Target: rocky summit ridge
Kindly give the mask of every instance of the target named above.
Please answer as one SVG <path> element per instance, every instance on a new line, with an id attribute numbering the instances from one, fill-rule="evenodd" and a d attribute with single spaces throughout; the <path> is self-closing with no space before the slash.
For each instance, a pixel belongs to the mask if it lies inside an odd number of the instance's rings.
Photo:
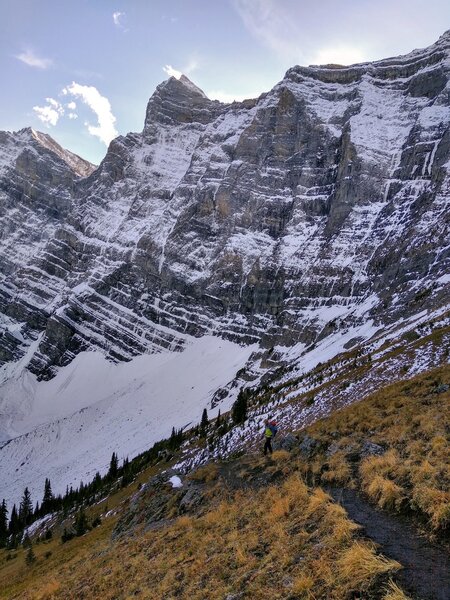
<path id="1" fill-rule="evenodd" d="M 40 378 L 48 379 L 82 350 L 97 349 L 114 361 L 129 360 L 135 355 L 183 348 L 184 336 L 219 335 L 242 344 L 258 343 L 258 361 L 270 357 L 273 365 L 281 364 L 292 346 L 302 354 L 325 338 L 351 331 L 358 340 L 424 311 L 444 310 L 449 301 L 450 97 L 450 34 L 448 30 L 434 45 L 400 57 L 345 67 L 327 66 L 293 67 L 273 89 L 256 99 L 226 104 L 211 100 L 185 76 L 160 83 L 148 103 L 143 131 L 114 139 L 98 169 L 63 149 L 47 135 L 28 129 L 15 133 L 0 132 L 0 328 L 0 361 L 16 361 L 32 348 L 27 367 Z"/>

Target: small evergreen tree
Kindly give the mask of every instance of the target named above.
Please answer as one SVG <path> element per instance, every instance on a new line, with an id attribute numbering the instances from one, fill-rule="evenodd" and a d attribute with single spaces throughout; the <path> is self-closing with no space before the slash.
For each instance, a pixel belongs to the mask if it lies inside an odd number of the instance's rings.
<path id="1" fill-rule="evenodd" d="M 93 519 L 92 524 L 93 529 L 101 524 L 101 520 L 100 516 L 97 516 Z"/>
<path id="2" fill-rule="evenodd" d="M 200 425 L 200 436 L 205 438 L 208 427 L 208 416 L 206 408 L 203 411 L 201 420 Z"/>
<path id="3" fill-rule="evenodd" d="M 74 527 L 75 529 L 75 533 L 77 536 L 81 536 L 85 534 L 88 529 L 88 520 L 83 508 L 84 507 L 81 507 L 78 513 L 76 518 Z"/>
<path id="4" fill-rule="evenodd" d="M 93 487 L 95 491 L 98 491 L 101 487 L 102 481 L 100 473 L 97 471 L 94 477 L 93 482 Z"/>
<path id="5" fill-rule="evenodd" d="M 27 566 L 31 566 L 36 560 L 36 556 L 34 553 L 32 544 L 30 542 L 27 553 L 26 552 L 25 561 L 27 565 Z"/>
<path id="6" fill-rule="evenodd" d="M 172 429 L 171 435 L 169 439 L 168 446 L 170 450 L 175 450 L 176 446 L 176 431 L 174 426 Z"/>
<path id="7" fill-rule="evenodd" d="M 222 422 L 221 417 L 221 413 L 220 408 L 217 416 L 215 426 L 217 430 L 220 426 Z"/>
<path id="8" fill-rule="evenodd" d="M 167 446 L 169 450 L 173 451 L 177 450 L 180 446 L 183 440 L 183 429 L 177 430 L 173 426 L 171 435 L 168 441 Z"/>
<path id="9" fill-rule="evenodd" d="M 11 514 L 9 525 L 9 534 L 13 536 L 17 535 L 21 529 L 18 515 L 16 505 L 14 504 L 12 509 Z"/>
<path id="10" fill-rule="evenodd" d="M 41 515 L 45 515 L 49 513 L 53 510 L 54 498 L 52 491 L 51 486 L 50 480 L 46 477 L 44 487 L 44 493 L 42 502 L 41 507 Z"/>
<path id="11" fill-rule="evenodd" d="M 113 452 L 110 463 L 109 469 L 107 474 L 110 479 L 114 479 L 117 477 L 118 473 L 118 460 L 117 453 Z"/>
<path id="12" fill-rule="evenodd" d="M 6 547 L 7 540 L 8 536 L 8 521 L 7 517 L 8 515 L 7 504 L 4 498 L 0 506 L 0 548 Z"/>
<path id="13" fill-rule="evenodd" d="M 237 398 L 232 407 L 231 413 L 232 419 L 234 424 L 239 424 L 243 423 L 246 419 L 247 415 L 247 399 L 249 394 L 245 389 L 241 389 L 239 393 Z"/>
<path id="14" fill-rule="evenodd" d="M 31 495 L 29 491 L 28 487 L 26 487 L 23 494 L 19 509 L 19 518 L 20 524 L 22 529 L 31 523 L 33 518 L 33 507 L 31 499 Z"/>

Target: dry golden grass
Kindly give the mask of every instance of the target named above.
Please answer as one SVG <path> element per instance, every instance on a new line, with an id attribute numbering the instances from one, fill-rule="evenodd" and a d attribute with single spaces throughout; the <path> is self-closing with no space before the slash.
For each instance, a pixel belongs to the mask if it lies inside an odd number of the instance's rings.
<path id="1" fill-rule="evenodd" d="M 86 556 L 91 556 L 93 547 L 98 554 L 110 546 L 110 536 L 116 519 L 110 518 L 88 534 L 62 545 L 59 537 L 42 544 L 34 544 L 33 549 L 37 559 L 31 568 L 25 565 L 25 550 L 21 548 L 11 553 L 17 557 L 12 560 L 5 560 L 8 553 L 0 550 L 0 597 L 9 600 L 13 598 L 40 600 L 47 600 L 55 597 L 62 587 L 63 580 L 58 573 L 68 568 L 68 572 L 74 573 Z M 52 552 L 49 558 L 44 557 L 48 552 Z M 39 582 L 39 586 L 35 586 L 35 582 Z"/>
<path id="2" fill-rule="evenodd" d="M 443 382 L 450 382 L 450 366 L 446 365 L 407 381 L 399 382 L 377 391 L 365 400 L 339 411 L 307 428 L 307 433 L 323 442 L 337 444 L 337 451 L 332 457 L 316 456 L 312 463 L 300 465 L 303 475 L 309 473 L 327 484 L 350 485 L 358 483 L 363 491 L 381 507 L 394 510 L 402 510 L 406 505 L 424 515 L 435 532 L 443 531 L 450 526 L 450 445 L 448 441 L 448 432 L 450 428 L 450 390 L 436 395 L 435 388 Z M 370 456 L 360 462 L 357 481 L 353 481 L 346 457 L 349 447 L 354 453 L 367 441 L 383 445 L 387 451 L 381 456 Z M 329 470 L 322 471 L 326 462 Z"/>
<path id="3" fill-rule="evenodd" d="M 240 491 L 231 496 L 225 489 L 222 501 L 216 503 L 201 517 L 180 516 L 173 524 L 144 534 L 125 538 L 114 544 L 109 542 L 110 526 L 103 525 L 87 535 L 63 545 L 53 542 L 54 562 L 48 565 L 40 558 L 31 571 L 23 570 L 22 577 L 4 587 L 3 597 L 11 599 L 88 599 L 117 600 L 135 597 L 153 599 L 223 600 L 227 595 L 240 591 L 253 600 L 291 598 L 344 600 L 350 592 L 367 590 L 397 568 L 397 564 L 376 554 L 372 546 L 353 539 L 357 526 L 349 521 L 343 508 L 333 503 L 328 495 L 320 489 L 309 490 L 299 475 L 293 475 L 282 484 L 264 489 Z"/>
<path id="4" fill-rule="evenodd" d="M 289 452 L 285 450 L 277 450 L 275 451 L 274 451 L 271 457 L 274 462 L 281 463 L 290 462 L 291 456 Z"/>
<path id="5" fill-rule="evenodd" d="M 450 393 L 432 394 L 437 383 L 450 380 L 450 367 L 442 367 L 429 374 L 381 390 L 369 398 L 311 426 L 307 432 L 319 440 L 338 444 L 338 451 L 331 457 L 317 456 L 311 465 L 280 450 L 272 456 L 274 466 L 261 459 L 267 470 L 298 471 L 282 484 L 257 491 L 247 490 L 233 494 L 227 489 L 222 489 L 217 465 L 208 465 L 191 476 L 198 481 L 214 483 L 214 500 L 200 517 L 180 516 L 169 526 L 112 543 L 110 535 L 115 521 L 109 518 L 91 533 L 62 545 L 57 537 L 48 543 L 34 546 L 38 561 L 30 568 L 25 567 L 24 550 L 18 550 L 15 560 L 5 561 L 6 552 L 0 551 L 0 598 L 23 600 L 66 599 L 118 600 L 131 598 L 156 599 L 220 600 L 240 590 L 254 600 L 292 598 L 344 600 L 354 591 L 366 592 L 374 585 L 380 585 L 399 565 L 376 554 L 372 546 L 355 538 L 358 526 L 348 520 L 344 510 L 321 489 L 309 490 L 300 476 L 313 474 L 329 484 L 352 485 L 352 475 L 347 456 L 348 449 L 358 450 L 365 440 L 385 445 L 387 451 L 380 457 L 369 457 L 360 463 L 357 482 L 381 506 L 398 509 L 406 502 L 426 515 L 435 531 L 443 530 L 450 522 L 449 484 L 450 466 L 447 438 Z M 120 490 L 107 504 L 118 507 L 137 488 L 135 483 L 128 489 Z M 392 582 L 382 600 L 408 600 L 402 591 Z M 142 481 L 150 477 L 148 472 L 139 477 Z M 323 472 L 324 461 L 329 469 Z"/>
<path id="6" fill-rule="evenodd" d="M 402 590 L 392 581 L 389 581 L 388 588 L 386 593 L 383 597 L 383 600 L 412 600 L 407 596 L 406 596 Z"/>
<path id="7" fill-rule="evenodd" d="M 404 498 L 403 489 L 399 486 L 395 484 L 395 482 L 378 475 L 376 475 L 365 488 L 367 495 L 382 508 L 391 509 L 391 510 L 399 508 Z"/>
<path id="8" fill-rule="evenodd" d="M 344 452 L 336 452 L 328 461 L 328 465 L 329 469 L 322 474 L 322 481 L 325 483 L 330 483 L 343 485 L 348 484 L 351 479 L 351 470 L 348 461 L 346 460 Z"/>
<path id="9" fill-rule="evenodd" d="M 297 596 L 303 599 L 314 599 L 315 596 L 312 592 L 315 583 L 314 578 L 306 574 L 302 574 L 295 579 L 292 586 L 292 593 Z"/>
<path id="10" fill-rule="evenodd" d="M 188 477 L 190 479 L 196 481 L 208 483 L 217 479 L 219 472 L 218 466 L 214 463 L 209 463 L 200 467 L 191 473 Z"/>
<path id="11" fill-rule="evenodd" d="M 378 575 L 397 569 L 401 568 L 400 564 L 396 562 L 374 554 L 372 546 L 366 543 L 356 541 L 344 552 L 343 556 L 338 559 L 338 578 L 342 580 L 342 583 L 350 588 L 355 585 L 361 587 Z"/>

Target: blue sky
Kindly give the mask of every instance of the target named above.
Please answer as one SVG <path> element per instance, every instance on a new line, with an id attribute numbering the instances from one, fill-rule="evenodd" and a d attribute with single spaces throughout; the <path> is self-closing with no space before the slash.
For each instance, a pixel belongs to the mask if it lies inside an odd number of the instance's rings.
<path id="1" fill-rule="evenodd" d="M 182 71 L 210 96 L 224 101 L 255 96 L 269 89 L 282 78 L 286 70 L 295 64 L 313 64 L 331 62 L 346 64 L 388 57 L 432 44 L 450 25 L 450 2 L 446 0 L 313 0 L 76 0 L 0 0 L 0 64 L 2 83 L 0 98 L 0 129 L 13 131 L 28 126 L 49 133 L 63 146 L 96 163 L 102 159 L 110 139 L 116 135 L 142 129 L 147 101 L 158 84 L 174 71 Z"/>

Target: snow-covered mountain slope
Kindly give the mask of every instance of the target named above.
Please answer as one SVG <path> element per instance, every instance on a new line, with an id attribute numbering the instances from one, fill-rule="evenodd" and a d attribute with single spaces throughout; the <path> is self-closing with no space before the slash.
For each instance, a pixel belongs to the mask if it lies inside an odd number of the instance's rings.
<path id="1" fill-rule="evenodd" d="M 55 493 L 64 493 L 67 484 L 78 486 L 81 480 L 86 482 L 92 479 L 98 469 L 104 474 L 114 451 L 122 459 L 127 456 L 131 458 L 150 447 L 157 441 L 170 436 L 172 427 L 181 428 L 199 423 L 203 409 L 208 407 L 210 416 L 230 408 L 230 399 L 214 409 L 210 408 L 209 404 L 216 391 L 226 385 L 245 364 L 253 349 L 251 346 L 242 347 L 217 337 L 187 338 L 184 352 L 165 352 L 137 357 L 128 363 L 114 364 L 106 360 L 102 354 L 93 352 L 81 352 L 70 365 L 60 370 L 53 380 L 38 382 L 34 375 L 24 370 L 9 379 L 8 385 L 1 388 L 1 405 L 3 414 L 9 414 L 6 433 L 14 438 L 0 447 L 0 495 L 11 503 L 19 501 L 25 484 L 29 486 L 34 498 L 40 498 L 45 477 L 50 477 Z"/>
<path id="2" fill-rule="evenodd" d="M 16 397 L 5 392 L 0 410 L 2 436 L 28 431 L 28 440 L 37 430 L 29 429 L 54 417 L 67 419 L 66 406 L 39 400 L 40 381 L 61 378 L 80 353 L 96 351 L 114 362 L 131 361 L 137 357 L 172 352 L 189 352 L 190 337 L 215 336 L 245 346 L 257 344 L 238 381 L 257 384 L 273 370 L 290 362 L 314 366 L 323 352 L 326 358 L 420 318 L 449 308 L 450 202 L 450 30 L 431 46 L 400 57 L 348 67 L 327 66 L 293 67 L 273 89 L 256 99 L 229 104 L 212 101 L 185 77 L 164 81 L 149 100 L 143 131 L 114 139 L 101 165 L 94 171 L 67 154 L 48 137 L 28 130 L 0 136 L 0 361 L 8 365 L 3 390 L 8 390 L 20 359 L 28 364 L 21 376 L 31 393 Z M 236 389 L 236 383 L 218 392 L 213 401 Z M 129 440 L 127 425 L 122 422 L 124 440 Z M 434 360 L 449 360 L 435 352 Z M 179 384 L 189 388 L 189 378 Z"/>
<path id="3" fill-rule="evenodd" d="M 211 101 L 186 78 L 164 81 L 150 99 L 143 132 L 114 139 L 101 166 L 90 176 L 68 186 L 74 192 L 69 201 L 59 192 L 58 216 L 30 253 L 19 255 L 21 267 L 3 277 L 0 309 L 23 327 L 23 334 L 30 340 L 46 330 L 29 367 L 39 376 L 52 377 L 56 365 L 68 364 L 79 351 L 97 347 L 116 361 L 172 345 L 182 346 L 177 331 L 200 335 L 219 334 L 244 343 L 259 341 L 267 348 L 277 344 L 311 343 L 333 331 L 347 318 L 361 324 L 369 317 L 359 309 L 373 299 L 369 312 L 380 325 L 417 311 L 417 292 L 428 290 L 427 305 L 433 307 L 447 300 L 440 278 L 448 271 L 449 235 L 448 221 L 450 145 L 450 32 L 445 33 L 435 45 L 402 57 L 348 67 L 293 67 L 272 91 L 255 100 L 225 105 Z M 31 231 L 23 232 L 23 240 L 32 237 Z"/>
<path id="4" fill-rule="evenodd" d="M 424 311 L 383 331 L 374 332 L 369 341 L 363 341 L 357 345 L 350 343 L 356 339 L 363 340 L 367 331 L 349 331 L 344 334 L 334 333 L 320 341 L 314 349 L 299 354 L 299 348 L 276 349 L 285 360 L 285 366 L 265 373 L 264 384 L 249 390 L 248 415 L 243 424 L 233 428 L 224 435 L 216 437 L 216 443 L 185 452 L 183 458 L 175 467 L 181 471 L 188 471 L 194 467 L 217 458 L 224 459 L 237 452 L 259 447 L 265 419 L 269 417 L 277 421 L 281 436 L 305 427 L 394 383 L 425 373 L 438 394 L 445 391 L 450 381 L 436 376 L 432 369 L 449 362 L 450 337 L 450 311 L 438 310 L 431 313 Z M 404 389 L 408 394 L 408 388 L 414 388 L 414 384 L 407 382 Z M 355 333 L 360 335 L 356 338 L 351 338 Z"/>

